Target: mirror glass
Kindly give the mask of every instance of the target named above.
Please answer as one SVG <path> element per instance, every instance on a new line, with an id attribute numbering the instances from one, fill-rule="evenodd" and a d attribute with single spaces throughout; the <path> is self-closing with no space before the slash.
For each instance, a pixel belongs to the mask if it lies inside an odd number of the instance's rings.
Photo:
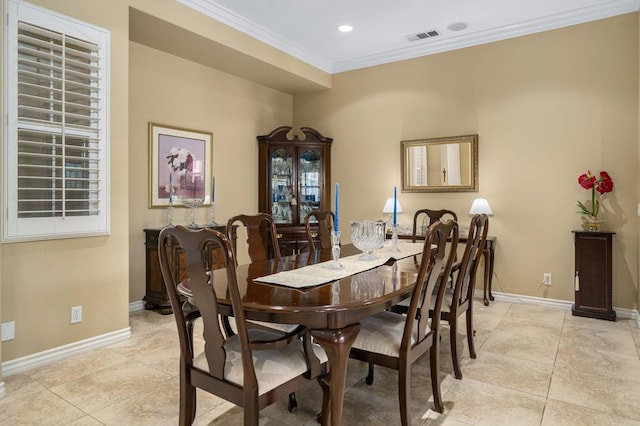
<path id="1" fill-rule="evenodd" d="M 478 192 L 478 135 L 469 135 L 435 138 L 401 141 L 402 159 L 402 192 Z"/>

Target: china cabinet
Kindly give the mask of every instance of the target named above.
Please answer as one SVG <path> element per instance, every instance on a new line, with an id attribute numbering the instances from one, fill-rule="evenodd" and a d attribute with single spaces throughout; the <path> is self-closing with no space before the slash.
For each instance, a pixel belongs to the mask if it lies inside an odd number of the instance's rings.
<path id="1" fill-rule="evenodd" d="M 575 302 L 572 308 L 572 315 L 616 321 L 616 313 L 612 307 L 612 236 L 616 233 L 612 232 L 573 231 L 575 247 L 575 276 L 574 280 Z"/>
<path id="2" fill-rule="evenodd" d="M 289 126 L 283 126 L 275 129 L 268 134 L 257 137 L 259 148 L 259 211 L 271 214 L 276 224 L 279 243 L 282 255 L 298 253 L 306 249 L 307 243 L 304 221 L 305 215 L 312 210 L 331 210 L 330 166 L 331 162 L 330 152 L 333 139 L 324 136 L 314 129 L 301 126 L 302 138 L 292 132 L 293 128 Z"/>

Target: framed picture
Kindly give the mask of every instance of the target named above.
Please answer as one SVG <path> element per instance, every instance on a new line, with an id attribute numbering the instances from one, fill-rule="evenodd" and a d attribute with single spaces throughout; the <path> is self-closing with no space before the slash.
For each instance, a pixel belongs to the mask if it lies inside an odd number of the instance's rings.
<path id="1" fill-rule="evenodd" d="M 204 199 L 204 204 L 210 204 L 214 195 L 215 185 L 212 170 L 212 133 L 192 130 L 149 122 L 149 207 L 165 207 L 170 205 L 177 206 L 183 205 L 180 199 L 191 198 L 197 198 Z"/>

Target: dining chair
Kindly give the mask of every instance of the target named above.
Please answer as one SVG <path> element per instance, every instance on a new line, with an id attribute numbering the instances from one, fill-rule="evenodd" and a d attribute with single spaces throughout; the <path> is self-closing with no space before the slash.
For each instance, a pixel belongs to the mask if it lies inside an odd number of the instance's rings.
<path id="1" fill-rule="evenodd" d="M 249 259 L 253 262 L 269 259 L 281 259 L 281 254 L 278 242 L 275 222 L 270 214 L 264 213 L 259 213 L 254 215 L 240 214 L 229 218 L 227 222 L 227 238 L 232 241 L 234 225 L 241 224 L 246 230 L 248 251 Z M 274 329 L 294 335 L 298 333 L 300 326 L 291 324 L 282 324 L 270 323 L 259 321 L 251 321 L 251 326 L 263 327 L 269 329 Z M 222 316 L 221 320 L 225 330 L 229 335 L 235 332 L 227 316 Z M 297 403 L 294 392 L 289 395 L 288 408 L 290 412 L 295 412 L 297 407 Z"/>
<path id="2" fill-rule="evenodd" d="M 252 262 L 267 259 L 279 259 L 281 255 L 278 242 L 276 226 L 272 216 L 266 213 L 259 213 L 254 215 L 250 215 L 242 214 L 231 217 L 227 222 L 227 235 L 230 240 L 231 238 L 233 227 L 238 223 L 242 224 L 246 229 L 248 249 L 249 256 Z"/>
<path id="3" fill-rule="evenodd" d="M 304 219 L 309 251 L 311 252 L 319 248 L 322 249 L 328 249 L 332 248 L 332 234 L 335 217 L 333 211 L 312 211 L 307 213 Z M 316 247 L 316 242 L 319 242 L 319 247 Z M 310 221 L 315 218 L 315 223 Z M 316 230 L 315 224 L 317 225 L 317 229 Z"/>
<path id="4" fill-rule="evenodd" d="M 470 356 L 474 360 L 476 356 L 474 343 L 473 316 L 473 299 L 475 288 L 476 276 L 479 263 L 484 250 L 489 226 L 488 215 L 482 214 L 473 216 L 470 225 L 463 255 L 461 260 L 454 263 L 451 269 L 451 273 L 455 278 L 453 288 L 446 286 L 443 300 L 440 311 L 440 319 L 447 322 L 449 326 L 451 352 L 455 379 L 462 379 L 457 343 L 458 318 L 466 312 L 466 322 L 467 338 Z M 437 315 L 436 309 L 438 302 L 433 296 L 429 316 Z"/>
<path id="5" fill-rule="evenodd" d="M 412 242 L 415 242 L 423 237 L 425 229 L 438 220 L 442 221 L 447 219 L 451 219 L 457 222 L 457 216 L 454 211 L 445 209 L 436 210 L 428 209 L 420 209 L 414 213 L 412 233 Z"/>
<path id="6" fill-rule="evenodd" d="M 310 335 L 305 330 L 296 335 L 270 330 L 248 327 L 236 275 L 236 259 L 229 239 L 222 233 L 212 229 L 190 230 L 182 226 L 164 228 L 160 233 L 158 246 L 161 271 L 176 321 L 180 347 L 180 396 L 179 425 L 191 425 L 196 415 L 196 389 L 201 389 L 244 408 L 244 425 L 258 425 L 259 410 L 284 397 L 308 383 L 308 379 L 317 379 L 323 390 L 323 411 L 329 406 L 329 395 L 323 377 L 327 371 L 327 356 L 320 346 L 312 343 Z M 216 244 L 223 248 L 226 273 L 227 289 L 237 333 L 228 337 L 218 320 L 218 298 L 212 287 L 212 274 L 207 264 L 206 245 Z M 184 250 L 186 257 L 188 284 L 191 294 L 190 303 L 198 309 L 183 309 L 177 286 L 186 284 L 177 282 L 171 270 L 170 248 L 175 240 Z M 198 318 L 202 318 L 203 328 L 204 350 L 198 353 L 194 350 L 194 323 Z"/>
<path id="7" fill-rule="evenodd" d="M 436 221 L 427 229 L 422 256 L 417 275 L 416 282 L 411 294 L 409 307 L 406 315 L 386 310 L 361 320 L 361 329 L 350 351 L 351 358 L 370 363 L 366 384 L 373 384 L 374 365 L 384 366 L 398 371 L 399 403 L 402 426 L 410 424 L 409 404 L 410 394 L 411 365 L 428 351 L 430 358 L 430 372 L 435 411 L 442 413 L 444 409 L 440 387 L 440 363 L 439 359 L 440 345 L 439 323 L 440 317 L 436 315 L 430 321 L 428 315 L 418 315 L 418 312 L 428 312 L 432 295 L 439 279 L 440 270 L 447 274 L 452 265 L 458 238 L 458 224 L 454 221 Z M 440 286 L 440 291 L 436 297 L 437 303 L 434 310 L 440 312 L 444 286 Z M 447 238 L 451 238 L 451 243 L 447 244 Z M 435 251 L 435 256 L 430 255 Z"/>

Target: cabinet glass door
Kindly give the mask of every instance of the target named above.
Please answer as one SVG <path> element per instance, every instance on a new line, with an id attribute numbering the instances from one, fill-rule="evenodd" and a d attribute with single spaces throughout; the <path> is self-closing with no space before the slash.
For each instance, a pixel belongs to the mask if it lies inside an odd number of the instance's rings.
<path id="1" fill-rule="evenodd" d="M 298 170 L 299 199 L 298 200 L 299 209 L 298 224 L 303 225 L 306 214 L 313 210 L 320 210 L 321 206 L 321 189 L 320 184 L 321 162 L 321 153 L 313 149 L 309 149 L 302 152 L 299 157 Z"/>
<path id="2" fill-rule="evenodd" d="M 293 186 L 293 159 L 292 150 L 281 148 L 271 152 L 271 194 L 272 204 L 271 213 L 276 223 L 292 223 L 293 216 L 292 207 L 292 199 L 294 199 Z"/>

